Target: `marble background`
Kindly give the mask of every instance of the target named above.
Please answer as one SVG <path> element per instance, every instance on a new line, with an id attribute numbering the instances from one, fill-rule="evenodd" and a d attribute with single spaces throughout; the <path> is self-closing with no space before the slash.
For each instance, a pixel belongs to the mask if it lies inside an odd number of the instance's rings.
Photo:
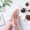
<path id="1" fill-rule="evenodd" d="M 27 2 L 30 2 L 30 0 L 12 0 L 13 2 L 10 7 L 6 6 L 4 10 L 6 11 L 3 13 L 3 14 L 5 21 L 6 25 L 8 21 L 10 20 L 11 22 L 11 17 L 14 11 L 20 7 L 20 8 L 25 7 L 27 6 L 23 5 Z M 0 25 L 0 30 L 4 30 L 4 27 L 5 25 L 1 26 Z M 24 28 L 24 30 L 30 30 L 30 25 L 28 26 L 29 28 Z M 2 22 L 3 24 L 3 21 Z M 23 29 L 22 28 L 22 30 L 23 30 Z"/>

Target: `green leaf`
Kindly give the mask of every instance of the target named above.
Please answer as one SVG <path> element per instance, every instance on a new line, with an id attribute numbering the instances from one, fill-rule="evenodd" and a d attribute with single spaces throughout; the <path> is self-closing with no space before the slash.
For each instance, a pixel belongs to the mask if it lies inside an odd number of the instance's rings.
<path id="1" fill-rule="evenodd" d="M 4 0 L 4 4 L 6 1 L 7 0 Z"/>
<path id="2" fill-rule="evenodd" d="M 13 2 L 11 1 L 6 1 L 11 3 Z"/>
<path id="3" fill-rule="evenodd" d="M 1 9 L 3 7 L 1 6 L 0 6 Z"/>
<path id="4" fill-rule="evenodd" d="M 5 7 L 5 3 L 4 2 L 3 7 Z"/>
<path id="5" fill-rule="evenodd" d="M 10 4 L 9 3 L 12 3 L 12 1 L 11 0 L 4 0 L 3 7 L 5 7 L 6 5 L 10 6 Z M 10 2 L 8 3 L 8 2 Z"/>
<path id="6" fill-rule="evenodd" d="M 10 4 L 8 3 L 4 4 L 10 6 Z"/>

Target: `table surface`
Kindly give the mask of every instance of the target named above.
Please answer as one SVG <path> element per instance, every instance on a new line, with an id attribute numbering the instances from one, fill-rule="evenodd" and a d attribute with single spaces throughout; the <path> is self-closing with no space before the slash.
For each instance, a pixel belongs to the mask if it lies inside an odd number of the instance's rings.
<path id="1" fill-rule="evenodd" d="M 6 11 L 3 14 L 5 20 L 4 21 L 5 21 L 5 23 L 2 21 L 2 23 L 4 23 L 4 24 L 7 23 L 9 21 L 9 19 L 11 19 L 11 16 L 15 10 L 15 9 L 18 9 L 20 7 L 20 8 L 25 7 L 24 3 L 26 3 L 27 1 L 30 2 L 30 0 L 12 0 L 13 1 L 13 4 L 11 4 L 11 6 L 9 7 L 7 6 L 6 9 L 5 9 Z M 4 30 L 4 25 L 3 26 L 0 26 L 0 30 Z M 26 28 L 26 29 L 24 28 L 24 30 L 28 29 Z M 28 27 L 30 27 L 29 25 Z M 10 20 L 11 21 L 11 20 Z M 0 23 L 1 24 L 1 23 Z M 23 25 L 24 26 L 24 25 Z M 29 30 L 30 30 L 30 29 Z"/>

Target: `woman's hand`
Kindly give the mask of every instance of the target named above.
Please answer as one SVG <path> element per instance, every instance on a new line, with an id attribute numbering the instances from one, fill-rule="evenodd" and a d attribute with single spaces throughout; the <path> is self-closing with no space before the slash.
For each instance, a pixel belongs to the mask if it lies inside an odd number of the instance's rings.
<path id="1" fill-rule="evenodd" d="M 5 27 L 6 25 L 5 30 L 19 30 L 18 24 L 19 18 L 19 10 L 17 8 L 13 13 L 13 15 L 11 17 L 11 23 L 10 21 L 5 25 Z"/>

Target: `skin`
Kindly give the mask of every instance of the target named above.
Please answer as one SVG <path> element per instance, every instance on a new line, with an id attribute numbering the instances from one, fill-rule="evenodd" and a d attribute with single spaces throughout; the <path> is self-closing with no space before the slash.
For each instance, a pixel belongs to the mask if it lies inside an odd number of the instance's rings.
<path id="1" fill-rule="evenodd" d="M 11 17 L 11 22 L 9 21 L 5 26 L 5 30 L 15 30 L 13 29 L 18 30 L 19 30 L 18 24 L 19 18 L 19 13 L 18 9 L 16 9 Z"/>

